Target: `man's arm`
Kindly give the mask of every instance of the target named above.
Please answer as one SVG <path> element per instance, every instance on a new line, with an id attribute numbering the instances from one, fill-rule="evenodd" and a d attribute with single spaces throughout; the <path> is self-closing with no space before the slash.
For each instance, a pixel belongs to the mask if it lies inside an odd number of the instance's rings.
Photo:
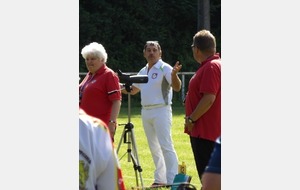
<path id="1" fill-rule="evenodd" d="M 130 94 L 133 95 L 137 94 L 140 90 L 138 90 L 140 89 L 132 85 L 130 87 Z M 128 92 L 125 88 L 124 84 L 120 84 L 122 94 L 123 93 L 124 94 L 128 94 Z"/>
<path id="2" fill-rule="evenodd" d="M 216 95 L 212 94 L 205 93 L 199 102 L 195 110 L 188 116 L 194 121 L 195 121 L 199 119 L 202 115 L 208 111 L 214 102 L 216 97 Z M 187 118 L 186 117 L 185 127 L 191 132 L 194 125 L 195 124 L 187 122 Z"/>
<path id="3" fill-rule="evenodd" d="M 221 174 L 215 173 L 211 173 L 205 172 L 202 177 L 201 182 L 202 182 L 202 186 L 201 190 L 221 190 Z"/>
<path id="4" fill-rule="evenodd" d="M 181 81 L 178 76 L 177 74 L 180 70 L 182 68 L 182 64 L 181 66 L 178 60 L 175 64 L 171 73 L 172 87 L 174 91 L 179 92 L 181 88 Z"/>

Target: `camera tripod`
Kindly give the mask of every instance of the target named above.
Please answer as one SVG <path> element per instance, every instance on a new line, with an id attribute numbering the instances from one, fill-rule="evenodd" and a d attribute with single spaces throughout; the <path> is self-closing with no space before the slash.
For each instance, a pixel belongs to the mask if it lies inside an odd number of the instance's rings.
<path id="1" fill-rule="evenodd" d="M 122 142 L 128 144 L 127 151 L 119 160 L 120 160 L 124 157 L 127 152 L 128 156 L 128 162 L 131 162 L 132 159 L 133 163 L 133 167 L 135 172 L 136 182 L 137 187 L 139 187 L 139 182 L 137 172 L 138 170 L 142 189 L 144 188 L 143 183 L 142 174 L 141 176 L 142 169 L 139 163 L 139 159 L 138 158 L 136 142 L 135 143 L 134 129 L 133 131 L 134 126 L 131 122 L 131 118 L 130 120 L 131 114 L 131 110 L 130 105 L 131 107 L 130 96 L 130 87 L 129 87 L 125 85 L 126 89 L 126 90 L 128 93 L 128 123 L 126 124 L 118 124 L 121 125 L 125 125 L 117 150 L 117 155 L 119 152 L 119 150 Z M 131 148 L 132 146 L 132 150 Z"/>

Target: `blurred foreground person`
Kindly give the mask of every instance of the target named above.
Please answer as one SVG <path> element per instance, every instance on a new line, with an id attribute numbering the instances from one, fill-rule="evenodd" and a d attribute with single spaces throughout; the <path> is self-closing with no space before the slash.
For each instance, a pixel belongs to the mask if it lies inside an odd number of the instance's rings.
<path id="1" fill-rule="evenodd" d="M 109 131 L 105 123 L 98 119 L 87 115 L 81 109 L 79 112 L 79 190 L 125 190 L 121 169 L 119 163 L 116 152 L 113 145 Z"/>
<path id="2" fill-rule="evenodd" d="M 208 166 L 206 167 L 204 172 L 202 176 L 202 189 L 200 190 L 221 190 L 221 137 L 219 137 L 216 142 L 215 145 L 213 152 L 212 152 L 210 160 Z"/>

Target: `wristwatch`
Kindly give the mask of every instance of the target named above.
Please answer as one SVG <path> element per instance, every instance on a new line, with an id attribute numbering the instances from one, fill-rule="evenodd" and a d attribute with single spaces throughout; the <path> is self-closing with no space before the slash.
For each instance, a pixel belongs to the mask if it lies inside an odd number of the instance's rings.
<path id="1" fill-rule="evenodd" d="M 187 118 L 187 119 L 189 123 L 193 123 L 194 125 L 195 121 L 193 121 L 190 117 L 189 115 Z"/>
<path id="2" fill-rule="evenodd" d="M 109 120 L 110 123 L 112 123 L 116 124 L 116 121 L 113 120 Z"/>

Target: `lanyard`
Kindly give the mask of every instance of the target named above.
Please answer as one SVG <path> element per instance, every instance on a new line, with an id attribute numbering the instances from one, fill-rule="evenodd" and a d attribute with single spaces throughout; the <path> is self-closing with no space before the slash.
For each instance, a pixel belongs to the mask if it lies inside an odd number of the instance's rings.
<path id="1" fill-rule="evenodd" d="M 83 92 L 86 86 L 91 82 L 95 75 L 92 75 L 90 79 L 87 79 L 81 87 L 80 86 L 79 93 L 79 104 L 81 100 L 83 95 Z"/>

